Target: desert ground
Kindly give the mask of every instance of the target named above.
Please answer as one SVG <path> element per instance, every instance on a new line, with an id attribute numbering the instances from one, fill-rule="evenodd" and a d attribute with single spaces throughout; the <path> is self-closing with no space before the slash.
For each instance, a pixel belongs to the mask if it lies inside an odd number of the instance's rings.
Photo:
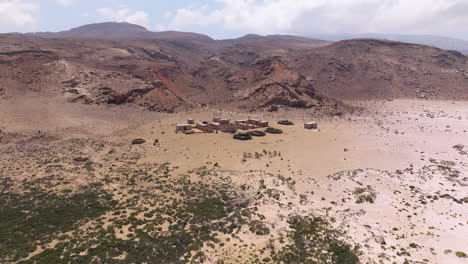
<path id="1" fill-rule="evenodd" d="M 313 263 L 440 263 L 455 264 L 468 263 L 468 140 L 468 101 L 388 100 L 348 102 L 361 110 L 338 117 L 319 117 L 311 109 L 245 112 L 205 108 L 168 114 L 149 111 L 136 107 L 72 104 L 60 99 L 37 96 L 26 96 L 0 102 L 0 160 L 2 216 L 0 222 L 0 263 L 90 263 Z M 233 140 L 233 134 L 221 133 L 187 135 L 175 132 L 175 125 L 189 119 L 211 120 L 215 115 L 235 120 L 249 117 L 268 120 L 271 126 L 282 129 L 284 134 L 269 134 L 246 141 Z M 318 121 L 319 131 L 305 130 L 302 124 L 307 121 Z M 294 126 L 282 126 L 275 123 L 283 118 L 293 121 Z M 131 145 L 132 139 L 144 138 L 145 144 Z"/>

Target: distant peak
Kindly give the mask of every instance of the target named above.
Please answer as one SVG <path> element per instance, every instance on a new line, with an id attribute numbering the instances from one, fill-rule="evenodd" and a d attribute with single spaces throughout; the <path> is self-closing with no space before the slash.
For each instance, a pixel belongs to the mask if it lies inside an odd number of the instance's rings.
<path id="1" fill-rule="evenodd" d="M 138 25 L 125 22 L 105 22 L 101 23 L 97 23 L 85 25 L 75 28 L 71 29 L 70 31 L 90 32 L 103 31 L 118 31 L 123 32 L 121 31 L 136 32 L 149 32 L 145 27 Z"/>

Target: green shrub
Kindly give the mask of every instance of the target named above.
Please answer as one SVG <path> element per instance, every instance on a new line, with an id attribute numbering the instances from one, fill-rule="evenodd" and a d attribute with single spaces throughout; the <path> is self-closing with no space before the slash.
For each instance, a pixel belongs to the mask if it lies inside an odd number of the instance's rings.
<path id="1" fill-rule="evenodd" d="M 281 120 L 277 122 L 278 124 L 283 125 L 293 125 L 295 124 L 291 121 L 287 120 Z"/>
<path id="2" fill-rule="evenodd" d="M 246 133 L 238 133 L 234 135 L 233 138 L 239 140 L 251 140 L 252 138 L 252 136 L 250 134 Z"/>
<path id="3" fill-rule="evenodd" d="M 249 223 L 249 230 L 253 233 L 257 235 L 261 235 L 262 236 L 270 234 L 270 230 L 264 223 L 259 220 L 254 220 Z"/>
<path id="4" fill-rule="evenodd" d="M 266 134 L 267 133 L 276 134 L 281 134 L 284 132 L 280 129 L 272 128 L 273 127 L 269 127 L 265 129 Z"/>
<path id="5" fill-rule="evenodd" d="M 262 131 L 251 131 L 246 133 L 252 136 L 258 137 L 262 137 L 266 135 L 266 133 Z"/>
<path id="6" fill-rule="evenodd" d="M 356 203 L 362 203 L 366 202 L 370 203 L 374 203 L 374 202 L 376 198 L 376 194 L 374 190 L 369 186 L 365 187 L 367 188 L 357 187 L 353 192 L 354 196 L 355 194 L 356 199 Z"/>
<path id="7" fill-rule="evenodd" d="M 187 208 L 187 211 L 193 214 L 193 222 L 201 222 L 211 220 L 219 219 L 225 216 L 224 202 L 217 198 L 208 198 L 201 201 L 194 202 L 189 204 Z"/>

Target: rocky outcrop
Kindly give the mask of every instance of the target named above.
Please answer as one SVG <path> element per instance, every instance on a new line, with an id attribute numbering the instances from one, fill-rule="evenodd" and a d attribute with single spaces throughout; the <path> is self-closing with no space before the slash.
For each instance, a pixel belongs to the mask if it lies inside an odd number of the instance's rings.
<path id="1" fill-rule="evenodd" d="M 337 42 L 331 45 L 313 50 L 298 53 L 289 61 L 288 65 L 309 79 L 314 81 L 314 86 L 317 91 L 326 96 L 338 99 L 382 99 L 405 98 L 446 99 L 464 100 L 468 99 L 466 74 L 468 70 L 468 58 L 460 52 L 444 50 L 432 47 L 406 43 L 367 39 L 360 39 Z"/>
<path id="2" fill-rule="evenodd" d="M 19 50 L 3 52 L 0 52 L 0 93 L 5 93 L 10 92 L 10 95 L 26 93 L 32 91 L 41 92 L 48 88 L 47 85 L 51 79 L 55 78 L 58 75 L 57 70 L 59 58 L 57 54 L 53 52 L 38 49 L 36 50 Z"/>
<path id="3" fill-rule="evenodd" d="M 258 108 L 264 108 L 273 105 L 278 105 L 292 107 L 308 108 L 320 104 L 321 98 L 316 94 L 312 83 L 307 81 L 305 77 L 292 70 L 277 57 L 273 57 L 260 60 L 251 65 L 252 70 L 239 72 L 229 79 L 230 89 L 235 90 L 234 99 L 242 101 L 245 107 Z"/>
<path id="4" fill-rule="evenodd" d="M 161 81 L 147 81 L 125 74 L 113 72 L 99 71 L 81 71 L 79 75 L 67 80 L 61 82 L 63 86 L 63 90 L 65 94 L 70 102 L 79 102 L 89 104 L 107 104 L 114 105 L 135 104 L 143 106 L 149 110 L 171 112 L 177 107 L 184 104 L 184 100 L 174 94 L 167 89 Z"/>

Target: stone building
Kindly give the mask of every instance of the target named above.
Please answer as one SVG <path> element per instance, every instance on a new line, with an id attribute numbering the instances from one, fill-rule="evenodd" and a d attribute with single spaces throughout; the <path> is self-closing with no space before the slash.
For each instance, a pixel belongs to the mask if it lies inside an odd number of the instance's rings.
<path id="1" fill-rule="evenodd" d="M 307 122 L 304 124 L 304 128 L 307 129 L 318 129 L 318 126 L 316 122 Z"/>

